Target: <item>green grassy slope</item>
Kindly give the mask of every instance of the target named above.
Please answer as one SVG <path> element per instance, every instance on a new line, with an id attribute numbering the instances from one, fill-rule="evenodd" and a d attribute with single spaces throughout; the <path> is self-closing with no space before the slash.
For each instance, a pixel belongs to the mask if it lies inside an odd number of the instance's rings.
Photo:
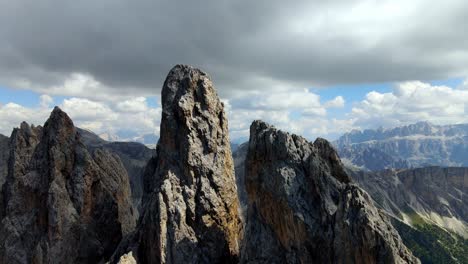
<path id="1" fill-rule="evenodd" d="M 447 231 L 435 225 L 419 221 L 414 227 L 412 227 L 396 219 L 392 219 L 392 223 L 399 233 L 405 244 L 412 250 L 413 254 L 419 258 L 423 264 L 447 264 L 451 263 L 462 264 L 468 264 L 468 240 L 456 234 Z"/>

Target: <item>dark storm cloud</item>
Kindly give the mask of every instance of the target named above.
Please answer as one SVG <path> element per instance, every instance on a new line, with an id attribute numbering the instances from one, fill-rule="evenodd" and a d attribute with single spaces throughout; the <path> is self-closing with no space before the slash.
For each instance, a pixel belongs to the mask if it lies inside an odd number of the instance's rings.
<path id="1" fill-rule="evenodd" d="M 468 35 L 465 34 L 467 5 L 462 1 L 444 1 L 442 7 L 420 5 L 409 17 L 390 19 L 375 26 L 372 19 L 360 20 L 360 14 L 352 14 L 362 1 L 323 1 L 313 4 L 308 1 L 294 1 L 294 4 L 283 1 L 124 1 L 117 0 L 81 1 L 53 0 L 31 1 L 0 1 L 0 85 L 12 85 L 13 80 L 23 79 L 42 86 L 57 85 L 73 72 L 87 73 L 107 86 L 113 87 L 117 93 L 132 87 L 145 94 L 158 94 L 165 75 L 174 64 L 185 63 L 199 66 L 211 74 L 222 94 L 247 89 L 270 89 L 263 80 L 293 83 L 302 86 L 398 81 L 413 79 L 423 80 L 444 78 L 467 74 Z M 370 8 L 369 12 L 380 11 L 383 16 L 387 10 Z M 352 16 L 350 24 L 341 16 Z"/>

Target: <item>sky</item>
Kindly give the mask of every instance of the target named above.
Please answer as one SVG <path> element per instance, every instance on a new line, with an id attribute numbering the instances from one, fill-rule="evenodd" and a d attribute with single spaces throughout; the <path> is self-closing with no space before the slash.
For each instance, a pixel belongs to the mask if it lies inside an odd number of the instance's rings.
<path id="1" fill-rule="evenodd" d="M 431 1 L 377 0 L 275 1 L 229 1 L 107 0 L 57 1 L 0 0 L 0 133 L 7 135 L 23 121 L 43 125 L 54 105 L 58 105 L 71 116 L 77 126 L 121 139 L 135 139 L 150 134 L 158 135 L 161 114 L 160 93 L 165 76 L 174 65 L 181 63 L 198 67 L 210 75 L 228 113 L 231 139 L 236 142 L 247 141 L 249 125 L 255 119 L 262 119 L 282 129 L 313 139 L 318 136 L 333 139 L 353 129 L 392 127 L 422 121 L 438 124 L 468 123 L 468 36 L 465 32 L 468 25 L 468 2 L 459 0 Z"/>

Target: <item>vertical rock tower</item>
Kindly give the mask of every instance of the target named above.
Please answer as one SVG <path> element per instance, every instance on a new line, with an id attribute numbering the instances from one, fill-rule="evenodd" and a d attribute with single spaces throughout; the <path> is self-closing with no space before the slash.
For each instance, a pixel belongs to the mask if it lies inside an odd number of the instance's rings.
<path id="1" fill-rule="evenodd" d="M 105 151 L 98 150 L 91 154 L 81 142 L 80 136 L 69 117 L 56 106 L 44 127 L 34 127 L 24 123 L 12 133 L 10 144 L 10 152 L 8 164 L 8 174 L 1 197 L 4 202 L 2 210 L 4 215 L 0 225 L 0 263 L 99 263 L 109 259 L 122 237 L 132 231 L 136 224 L 130 199 L 130 189 L 128 177 L 118 157 Z"/>
<path id="2" fill-rule="evenodd" d="M 248 198 L 248 211 L 241 263 L 361 263 L 365 264 L 380 263 L 419 263 L 404 245 L 397 233 L 382 212 L 374 206 L 368 194 L 352 183 L 350 179 L 343 169 L 338 156 L 330 144 L 325 139 L 317 139 L 313 144 L 301 137 L 280 131 L 261 121 L 255 121 L 251 124 L 249 147 L 245 163 L 245 179 Z"/>
<path id="3" fill-rule="evenodd" d="M 162 104 L 163 108 L 159 142 L 157 148 L 157 158 L 152 159 L 148 164 L 144 181 L 143 213 L 140 220 L 135 240 L 138 245 L 137 259 L 139 263 L 238 263 L 240 231 L 239 205 L 228 131 L 228 125 L 223 106 L 208 75 L 200 70 L 184 65 L 177 65 L 169 72 L 162 90 Z"/>

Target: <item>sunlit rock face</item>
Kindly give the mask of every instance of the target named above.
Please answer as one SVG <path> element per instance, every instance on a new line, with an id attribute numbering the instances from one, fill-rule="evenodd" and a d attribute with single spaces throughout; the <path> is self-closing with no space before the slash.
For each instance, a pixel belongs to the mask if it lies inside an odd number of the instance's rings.
<path id="1" fill-rule="evenodd" d="M 80 136 L 69 117 L 56 106 L 43 128 L 22 123 L 20 128 L 15 129 L 11 135 L 7 177 L 3 189 L 3 217 L 0 227 L 0 263 L 95 263 L 109 259 L 122 237 L 132 231 L 135 225 L 135 215 L 130 199 L 130 188 L 127 174 L 118 157 L 108 152 L 100 150 L 90 153 L 80 140 Z"/>
<path id="2" fill-rule="evenodd" d="M 326 140 L 318 139 L 312 144 L 302 137 L 280 131 L 261 121 L 256 121 L 251 125 L 249 146 L 245 162 L 245 184 L 248 198 L 247 221 L 241 253 L 241 263 L 415 263 L 419 262 L 403 244 L 398 234 L 381 211 L 374 206 L 368 194 L 354 184 L 344 171 L 339 158 L 332 146 Z"/>

